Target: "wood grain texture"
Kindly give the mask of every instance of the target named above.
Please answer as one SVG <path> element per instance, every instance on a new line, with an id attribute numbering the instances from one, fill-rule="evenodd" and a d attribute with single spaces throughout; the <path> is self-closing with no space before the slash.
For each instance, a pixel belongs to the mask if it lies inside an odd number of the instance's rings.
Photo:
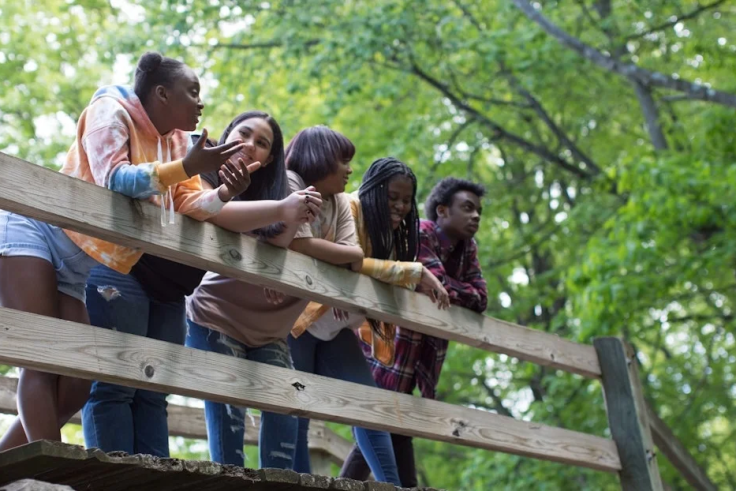
<path id="1" fill-rule="evenodd" d="M 637 367 L 632 354 L 620 339 L 612 337 L 594 339 L 594 345 L 599 357 L 602 374 L 602 379 L 610 430 L 617 447 L 622 468 L 619 475 L 623 491 L 662 491 L 663 488 L 657 463 L 656 454 L 649 426 L 646 406 L 641 389 Z"/>
<path id="2" fill-rule="evenodd" d="M 601 374 L 594 348 L 562 339 L 557 336 L 487 317 L 463 308 L 453 307 L 447 311 L 439 311 L 426 296 L 379 282 L 368 277 L 326 264 L 295 252 L 283 250 L 241 235 L 231 233 L 208 223 L 200 223 L 177 214 L 176 223 L 162 228 L 158 217 L 159 209 L 148 203 L 137 202 L 102 188 L 0 153 L 0 182 L 13 182 L 14 186 L 0 186 L 0 208 L 18 213 L 124 245 L 138 248 L 155 255 L 282 291 L 288 294 L 322 302 L 409 328 L 427 334 L 593 378 Z"/>
<path id="3" fill-rule="evenodd" d="M 650 423 L 654 443 L 693 488 L 699 491 L 717 491 L 715 484 L 710 480 L 705 472 L 699 465 L 663 420 L 661 420 L 651 406 L 647 405 L 648 418 Z"/>
<path id="4" fill-rule="evenodd" d="M 328 490 L 359 491 L 401 491 L 401 489 L 385 483 L 380 484 L 305 474 L 299 474 L 291 470 L 269 468 L 256 470 L 232 465 L 222 465 L 213 462 L 154 457 L 150 455 L 121 455 L 117 453 L 105 453 L 98 449 L 86 450 L 78 446 L 41 440 L 0 453 L 0 486 L 13 481 L 29 477 L 54 483 L 67 485 L 78 491 L 297 491 L 324 491 Z M 423 491 L 440 491 L 433 488 L 422 488 Z"/>
<path id="5" fill-rule="evenodd" d="M 353 443 L 343 438 L 329 428 L 322 421 L 314 420 L 310 422 L 309 435 L 309 448 L 323 458 L 327 458 L 338 465 L 342 464 L 352 448 Z M 200 408 L 171 404 L 167 406 L 169 435 L 202 440 L 207 440 L 207 434 L 204 410 Z M 18 380 L 16 378 L 0 376 L 0 413 L 17 414 L 16 397 Z M 261 421 L 259 415 L 252 415 L 252 422 L 249 416 L 246 422 L 244 442 L 249 445 L 257 445 Z M 77 413 L 68 421 L 73 424 L 81 424 L 81 414 Z"/>
<path id="6" fill-rule="evenodd" d="M 0 309 L 0 362 L 50 372 L 194 397 L 299 416 L 354 425 L 479 448 L 504 452 L 606 471 L 619 471 L 620 463 L 613 441 L 595 436 L 518 420 L 482 411 L 397 393 L 175 345 L 141 337 L 7 309 Z"/>

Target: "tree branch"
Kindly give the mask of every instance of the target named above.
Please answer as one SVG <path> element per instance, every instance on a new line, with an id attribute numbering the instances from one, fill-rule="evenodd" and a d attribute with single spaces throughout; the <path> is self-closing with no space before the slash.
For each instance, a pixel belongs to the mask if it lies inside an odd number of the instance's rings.
<path id="1" fill-rule="evenodd" d="M 412 59 L 410 72 L 438 90 L 449 99 L 460 109 L 473 116 L 481 123 L 492 130 L 494 139 L 500 139 L 508 141 L 568 171 L 583 179 L 588 180 L 595 176 L 576 166 L 571 164 L 543 147 L 534 144 L 515 134 L 509 132 L 486 116 L 462 100 L 445 84 L 436 79 L 423 70 Z"/>
<path id="2" fill-rule="evenodd" d="M 435 184 L 433 179 L 438 167 L 443 161 L 445 155 L 450 152 L 452 147 L 454 146 L 457 139 L 464 130 L 476 121 L 474 117 L 470 117 L 456 128 L 450 136 L 446 143 L 447 149 L 443 151 L 441 156 L 434 161 L 432 166 L 429 171 L 428 178 L 424 180 L 422 189 L 419 195 L 423 195 L 427 193 L 429 189 L 429 187 Z"/>
<path id="3" fill-rule="evenodd" d="M 528 0 L 513 0 L 514 4 L 531 20 L 538 24 L 543 30 L 556 39 L 563 45 L 576 52 L 589 61 L 609 71 L 637 81 L 647 87 L 660 87 L 681 92 L 691 99 L 711 102 L 736 108 L 736 94 L 716 90 L 703 85 L 642 68 L 630 63 L 622 62 L 571 36 L 554 24 L 535 9 Z"/>
<path id="4" fill-rule="evenodd" d="M 507 417 L 514 418 L 513 414 L 504 406 L 501 398 L 496 392 L 494 388 L 488 385 L 487 381 L 484 378 L 482 384 L 486 391 L 494 402 L 494 409 L 500 414 Z"/>
<path id="5" fill-rule="evenodd" d="M 676 16 L 675 19 L 671 20 L 656 26 L 646 31 L 639 33 L 630 35 L 625 38 L 625 41 L 629 41 L 639 39 L 651 34 L 664 30 L 673 26 L 682 21 L 694 18 L 706 11 L 717 7 L 726 2 L 726 0 L 718 0 L 708 4 L 702 5 L 692 11 L 681 16 Z"/>
<path id="6" fill-rule="evenodd" d="M 512 85 L 529 103 L 532 108 L 552 132 L 561 144 L 569 150 L 575 158 L 583 162 L 588 169 L 595 175 L 599 174 L 601 170 L 578 146 L 569 139 L 567 135 L 552 119 L 539 101 L 527 90 L 522 85 L 512 73 L 507 73 L 507 77 L 510 81 Z"/>
<path id="7" fill-rule="evenodd" d="M 479 32 L 483 31 L 483 28 L 481 24 L 472 14 L 469 10 L 463 3 L 458 0 L 454 0 L 453 3 L 460 9 L 463 14 L 473 25 Z"/>
<path id="8" fill-rule="evenodd" d="M 655 150 L 660 151 L 667 150 L 668 146 L 666 138 L 664 134 L 660 123 L 659 112 L 653 97 L 652 98 L 651 90 L 636 79 L 631 79 L 632 85 L 634 86 L 635 92 L 643 113 L 646 127 Z"/>

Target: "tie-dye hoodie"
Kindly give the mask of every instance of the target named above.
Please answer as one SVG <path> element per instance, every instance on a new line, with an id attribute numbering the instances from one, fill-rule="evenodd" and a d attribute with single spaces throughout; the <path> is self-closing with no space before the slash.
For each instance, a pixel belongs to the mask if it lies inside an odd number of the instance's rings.
<path id="1" fill-rule="evenodd" d="M 204 220 L 218 213 L 225 204 L 219 200 L 216 190 L 203 190 L 199 176 L 189 178 L 184 170 L 182 160 L 188 151 L 190 134 L 177 129 L 161 136 L 148 116 L 141 102 L 130 87 L 108 86 L 99 89 L 81 115 L 78 123 L 76 140 L 69 151 L 61 172 L 138 199 L 147 199 L 161 206 L 162 226 L 166 223 L 167 208 L 169 223 L 173 223 L 174 210 L 200 220 Z M 127 274 L 143 253 L 139 250 L 117 245 L 65 229 L 68 236 L 86 253 L 101 263 L 119 272 Z"/>

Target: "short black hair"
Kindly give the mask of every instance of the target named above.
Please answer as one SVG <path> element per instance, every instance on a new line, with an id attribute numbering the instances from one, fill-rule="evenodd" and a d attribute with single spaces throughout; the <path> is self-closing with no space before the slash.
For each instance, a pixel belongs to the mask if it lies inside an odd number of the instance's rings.
<path id="1" fill-rule="evenodd" d="M 340 133 L 322 125 L 307 128 L 297 133 L 286 148 L 285 155 L 286 167 L 302 177 L 306 185 L 311 185 L 323 179 L 336 171 L 339 162 L 349 162 L 355 154 L 355 147 L 349 139 Z"/>
<path id="2" fill-rule="evenodd" d="M 157 52 L 147 52 L 140 57 L 137 65 L 135 76 L 134 92 L 144 105 L 147 101 L 152 88 L 161 85 L 169 88 L 173 87 L 175 82 L 184 72 L 186 66 L 183 62 L 170 58 L 164 56 Z"/>
<path id="3" fill-rule="evenodd" d="M 481 198 L 483 197 L 486 191 L 484 186 L 478 183 L 475 183 L 468 180 L 451 177 L 447 177 L 438 182 L 431 191 L 425 203 L 425 214 L 429 220 L 436 222 L 438 217 L 436 209 L 439 205 L 450 206 L 454 196 L 457 192 L 464 191 L 469 191 Z"/>

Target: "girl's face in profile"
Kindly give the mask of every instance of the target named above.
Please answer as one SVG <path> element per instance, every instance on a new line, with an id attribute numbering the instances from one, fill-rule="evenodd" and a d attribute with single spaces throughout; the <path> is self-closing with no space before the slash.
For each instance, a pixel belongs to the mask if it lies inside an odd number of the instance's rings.
<path id="1" fill-rule="evenodd" d="M 344 192 L 349 181 L 349 177 L 353 172 L 349 161 L 339 161 L 335 171 L 320 181 L 319 184 L 315 183 L 318 188 L 323 190 L 323 194 L 328 195 L 334 195 Z"/>
<path id="2" fill-rule="evenodd" d="M 414 192 L 413 191 L 413 182 L 408 176 L 399 175 L 390 179 L 387 187 L 389 212 L 391 219 L 392 229 L 396 230 L 411 210 Z"/>
<path id="3" fill-rule="evenodd" d="M 238 139 L 242 141 L 244 145 L 242 150 L 231 158 L 234 162 L 239 158 L 243 160 L 246 165 L 256 162 L 261 162 L 261 166 L 264 167 L 271 163 L 273 159 L 271 152 L 272 145 L 274 137 L 271 127 L 266 120 L 259 118 L 253 118 L 243 121 L 231 131 L 226 140 L 228 142 Z"/>

